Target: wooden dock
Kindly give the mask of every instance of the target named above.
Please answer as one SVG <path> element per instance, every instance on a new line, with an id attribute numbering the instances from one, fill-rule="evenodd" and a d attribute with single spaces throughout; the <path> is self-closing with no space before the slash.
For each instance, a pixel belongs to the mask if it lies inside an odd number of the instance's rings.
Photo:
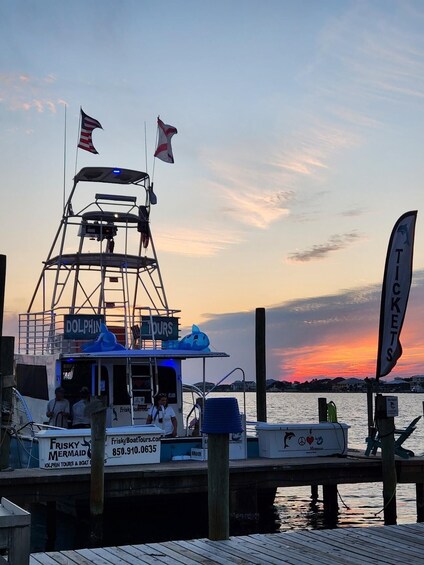
<path id="1" fill-rule="evenodd" d="M 223 541 L 213 541 L 206 539 L 168 542 L 126 546 L 31 554 L 30 565 L 78 565 L 144 564 L 195 565 L 199 564 L 240 565 L 371 565 L 421 565 L 424 561 L 424 524 L 403 525 L 362 528 L 343 528 L 332 530 L 306 530 L 273 534 L 259 534 L 236 537 Z"/>
<path id="2" fill-rule="evenodd" d="M 230 462 L 230 488 L 249 490 L 257 486 L 268 489 L 283 487 L 314 485 L 329 485 L 382 482 L 381 457 L 366 457 L 359 452 L 349 452 L 348 457 L 330 457 L 234 460 Z M 105 468 L 105 498 L 182 494 L 207 493 L 207 462 L 195 461 L 174 461 L 167 463 L 112 467 Z M 90 468 L 49 470 L 34 468 L 0 472 L 0 494 L 19 504 L 55 501 L 60 497 L 78 499 L 88 499 L 90 490 Z M 398 483 L 411 483 L 420 484 L 424 482 L 424 457 L 414 457 L 407 460 L 397 458 L 396 463 L 397 478 Z"/>

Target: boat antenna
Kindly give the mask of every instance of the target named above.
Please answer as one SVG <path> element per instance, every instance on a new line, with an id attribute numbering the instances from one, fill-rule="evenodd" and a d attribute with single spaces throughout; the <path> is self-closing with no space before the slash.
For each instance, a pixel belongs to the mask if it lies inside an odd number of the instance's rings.
<path id="1" fill-rule="evenodd" d="M 145 171 L 148 175 L 148 165 L 147 146 L 147 136 L 146 121 L 144 121 L 144 132 L 145 150 Z"/>
<path id="2" fill-rule="evenodd" d="M 78 132 L 76 148 L 75 165 L 74 177 L 75 175 L 76 177 L 77 169 L 78 151 L 78 147 L 80 138 L 81 130 L 82 110 L 82 108 L 80 107 Z"/>
<path id="3" fill-rule="evenodd" d="M 66 145 L 67 139 L 67 105 L 68 104 L 64 103 L 64 145 L 63 166 L 63 210 L 65 207 L 65 200 L 66 180 L 66 161 L 67 143 Z"/>

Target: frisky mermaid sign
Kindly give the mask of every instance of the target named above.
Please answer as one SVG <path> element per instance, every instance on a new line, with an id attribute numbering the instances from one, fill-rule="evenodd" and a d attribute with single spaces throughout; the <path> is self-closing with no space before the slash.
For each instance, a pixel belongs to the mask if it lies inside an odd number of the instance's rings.
<path id="1" fill-rule="evenodd" d="M 408 301 L 412 277 L 414 239 L 417 211 L 411 211 L 402 215 L 395 224 L 390 239 L 386 259 L 381 301 L 378 351 L 376 376 L 377 380 L 389 374 L 402 354 L 402 347 L 400 341 L 400 334 L 402 329 Z"/>

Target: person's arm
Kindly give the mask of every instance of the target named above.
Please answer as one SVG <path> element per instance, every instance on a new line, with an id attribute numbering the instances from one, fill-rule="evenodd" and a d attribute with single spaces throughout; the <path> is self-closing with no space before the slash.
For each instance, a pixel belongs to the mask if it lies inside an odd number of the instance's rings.
<path id="1" fill-rule="evenodd" d="M 47 405 L 47 408 L 46 415 L 49 419 L 50 418 L 53 416 L 53 412 L 51 406 L 50 408 L 51 404 L 51 401 L 49 401 Z"/>
<path id="2" fill-rule="evenodd" d="M 177 420 L 175 416 L 173 416 L 172 415 L 171 420 L 173 427 L 173 429 L 172 436 L 175 437 L 177 436 Z"/>
<path id="3" fill-rule="evenodd" d="M 149 409 L 146 421 L 146 424 L 148 424 L 152 423 L 152 409 Z"/>

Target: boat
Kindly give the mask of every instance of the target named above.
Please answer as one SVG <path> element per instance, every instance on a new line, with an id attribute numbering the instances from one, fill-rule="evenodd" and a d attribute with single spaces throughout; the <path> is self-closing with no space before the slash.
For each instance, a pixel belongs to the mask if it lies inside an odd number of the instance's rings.
<path id="1" fill-rule="evenodd" d="M 92 397 L 102 397 L 107 407 L 106 425 L 111 434 L 115 428 L 122 434 L 132 434 L 134 426 L 142 433 L 151 433 L 145 422 L 156 393 L 165 393 L 177 419 L 178 438 L 173 442 L 183 447 L 162 452 L 161 458 L 187 456 L 192 448 L 202 448 L 201 437 L 191 437 L 189 417 L 202 418 L 194 401 L 185 418 L 183 407 L 183 391 L 191 388 L 183 381 L 183 362 L 193 359 L 201 360 L 204 384 L 206 381 L 206 362 L 212 359 L 229 357 L 227 353 L 212 350 L 207 336 L 195 325 L 191 334 L 180 338 L 179 311 L 169 306 L 154 242 L 150 219 L 152 207 L 157 201 L 149 175 L 145 172 L 115 167 L 84 167 L 76 174 L 56 233 L 45 260 L 27 311 L 19 316 L 18 352 L 15 356 L 16 366 L 17 393 L 28 423 L 20 422 L 20 438 L 31 441 L 29 464 L 38 457 L 33 455 L 34 438 L 42 440 L 60 432 L 45 423 L 47 401 L 54 397 L 55 387 L 62 387 L 71 406 L 77 401 L 82 387 L 87 387 Z M 75 435 L 75 430 L 60 430 L 63 437 Z M 202 390 L 191 390 L 206 397 L 205 385 Z"/>
<path id="2" fill-rule="evenodd" d="M 18 351 L 15 355 L 16 390 L 14 423 L 11 427 L 13 467 L 41 467 L 46 469 L 90 466 L 91 429 L 71 429 L 46 422 L 47 401 L 53 398 L 57 387 L 62 387 L 71 406 L 80 399 L 80 390 L 87 387 L 90 397 L 101 397 L 106 407 L 105 465 L 128 465 L 186 459 L 207 460 L 207 438 L 201 431 L 205 399 L 214 389 L 207 386 L 207 367 L 211 361 L 228 357 L 227 353 L 213 350 L 207 335 L 194 324 L 190 334 L 181 337 L 179 311 L 169 306 L 154 242 L 150 219 L 152 207 L 157 201 L 149 175 L 145 172 L 115 167 L 84 167 L 76 174 L 56 233 L 45 260 L 27 311 L 19 316 Z M 275 426 L 245 421 L 246 404 L 245 395 L 242 408 L 243 430 L 242 434 L 229 434 L 229 459 L 245 459 L 249 457 L 284 457 L 347 454 L 347 429 L 339 424 L 329 424 L 331 433 L 321 424 L 307 424 L 300 429 L 286 424 Z M 177 418 L 177 437 L 166 438 L 159 423 L 147 423 L 148 412 L 156 394 L 164 393 Z M 201 363 L 202 379 L 200 388 L 184 383 L 183 365 L 192 359 Z M 237 371 L 241 373 L 244 393 L 247 387 L 243 368 L 236 367 L 222 378 L 216 386 Z M 185 407 L 183 393 L 192 392 L 191 406 Z"/>

